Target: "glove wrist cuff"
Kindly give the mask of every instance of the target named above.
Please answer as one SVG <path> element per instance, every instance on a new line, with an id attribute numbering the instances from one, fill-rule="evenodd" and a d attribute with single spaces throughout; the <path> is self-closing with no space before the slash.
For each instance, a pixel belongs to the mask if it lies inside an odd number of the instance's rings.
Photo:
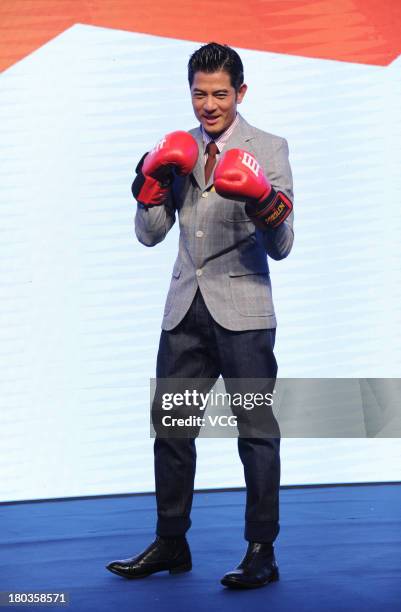
<path id="1" fill-rule="evenodd" d="M 263 230 L 266 230 L 270 228 L 275 228 L 282 224 L 292 211 L 293 206 L 291 200 L 283 193 L 272 188 L 271 189 L 269 196 L 264 200 L 260 202 L 247 202 L 245 208 L 247 214 L 257 227 Z"/>

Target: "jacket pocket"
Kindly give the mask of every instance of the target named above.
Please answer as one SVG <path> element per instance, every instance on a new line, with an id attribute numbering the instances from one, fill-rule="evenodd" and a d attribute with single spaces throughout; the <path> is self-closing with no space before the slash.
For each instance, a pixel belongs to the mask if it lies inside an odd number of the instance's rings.
<path id="1" fill-rule="evenodd" d="M 177 278 L 180 276 L 182 267 L 182 262 L 180 261 L 176 261 L 174 265 L 172 273 L 172 277 Z"/>
<path id="2" fill-rule="evenodd" d="M 252 316 L 258 317 L 274 316 L 274 310 L 269 272 L 264 268 L 257 271 L 243 268 L 230 271 L 229 276 L 231 295 L 234 308 L 238 313 L 244 316 Z"/>
<path id="3" fill-rule="evenodd" d="M 225 200 L 223 206 L 223 212 L 225 221 L 233 223 L 240 222 L 247 223 L 251 223 L 250 227 L 254 227 L 252 222 L 249 218 L 245 211 L 245 203 L 242 203 L 234 201 L 229 201 Z"/>
<path id="4" fill-rule="evenodd" d="M 166 300 L 164 311 L 164 317 L 170 312 L 175 301 L 177 290 L 179 284 L 178 280 L 181 274 L 182 266 L 182 262 L 176 261 L 173 269 L 172 276 L 169 289 Z"/>
<path id="5" fill-rule="evenodd" d="M 255 244 L 256 241 L 254 236 L 250 236 L 250 241 L 244 249 L 240 252 L 238 257 L 234 258 L 229 264 L 229 277 L 236 277 L 257 274 L 269 274 L 268 262 L 266 254 L 259 248 Z"/>

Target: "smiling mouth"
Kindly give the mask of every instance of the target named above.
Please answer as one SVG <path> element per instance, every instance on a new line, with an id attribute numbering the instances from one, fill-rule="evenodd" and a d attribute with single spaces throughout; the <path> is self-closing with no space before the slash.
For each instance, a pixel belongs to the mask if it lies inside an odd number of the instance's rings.
<path id="1" fill-rule="evenodd" d="M 219 117 L 212 117 L 214 116 L 207 117 L 209 116 L 204 116 L 204 119 L 208 122 L 213 122 L 217 121 Z"/>

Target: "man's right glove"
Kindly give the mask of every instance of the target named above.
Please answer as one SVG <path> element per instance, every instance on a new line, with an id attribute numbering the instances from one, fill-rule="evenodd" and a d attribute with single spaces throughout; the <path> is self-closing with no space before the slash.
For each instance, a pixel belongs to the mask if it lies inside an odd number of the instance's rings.
<path id="1" fill-rule="evenodd" d="M 253 155 L 241 149 L 231 149 L 224 153 L 217 165 L 214 172 L 214 186 L 217 193 L 226 198 L 246 202 L 245 211 L 257 227 L 263 230 L 278 227 L 288 216 L 292 212 L 293 204 L 285 194 L 274 189 L 265 175 L 260 165 Z"/>
<path id="2" fill-rule="evenodd" d="M 196 163 L 198 156 L 198 145 L 194 138 L 186 131 L 176 131 L 166 135 L 163 139 L 158 142 L 151 152 L 144 155 L 138 164 L 136 171 L 137 175 L 132 185 L 132 194 L 138 202 L 146 206 L 162 205 L 166 202 L 173 179 L 173 169 L 179 175 L 186 175 L 191 173 Z"/>

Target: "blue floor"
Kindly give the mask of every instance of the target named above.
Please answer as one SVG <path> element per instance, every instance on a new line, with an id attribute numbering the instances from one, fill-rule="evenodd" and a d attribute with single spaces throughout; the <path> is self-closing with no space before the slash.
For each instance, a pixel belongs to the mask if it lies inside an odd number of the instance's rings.
<path id="1" fill-rule="evenodd" d="M 157 574 L 140 581 L 128 581 L 105 571 L 104 566 L 109 560 L 133 556 L 153 540 L 155 504 L 153 495 L 0 505 L 0 591 L 68 591 L 70 598 L 69 611 L 190 611 L 307 611 L 361 611 L 389 612 L 401 610 L 401 484 L 285 489 L 281 491 L 281 531 L 276 544 L 276 554 L 281 576 L 281 580 L 261 589 L 242 592 L 225 590 L 219 583 L 219 578 L 241 560 L 246 546 L 242 538 L 244 491 L 201 493 L 195 494 L 192 518 L 193 524 L 188 537 L 192 552 L 194 566 L 192 572 L 172 576 L 167 573 Z M 55 610 L 61 607 L 23 605 L 20 610 Z"/>

